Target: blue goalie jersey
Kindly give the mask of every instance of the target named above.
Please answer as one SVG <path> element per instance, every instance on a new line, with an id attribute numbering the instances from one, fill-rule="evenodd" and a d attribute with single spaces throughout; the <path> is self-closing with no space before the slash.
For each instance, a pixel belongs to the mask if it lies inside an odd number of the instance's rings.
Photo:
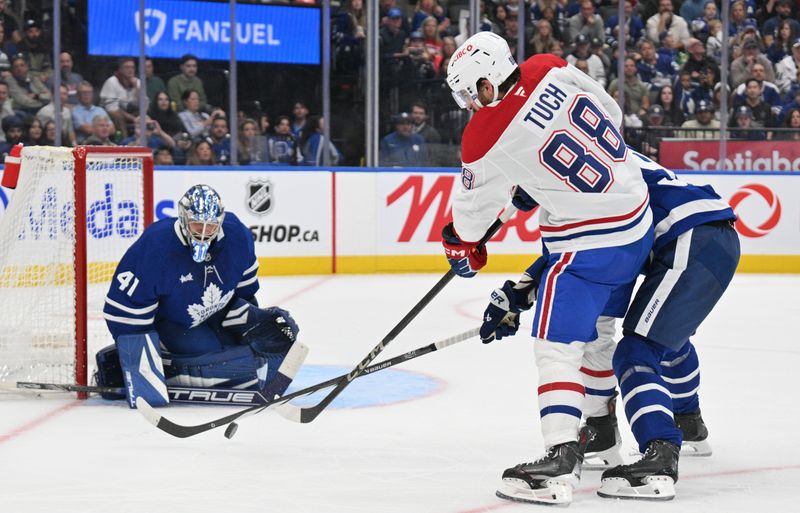
<path id="1" fill-rule="evenodd" d="M 143 333 L 153 330 L 158 322 L 164 320 L 186 328 L 194 328 L 225 308 L 235 296 L 252 302 L 259 287 L 257 276 L 258 264 L 250 231 L 234 214 L 227 212 L 216 240 L 212 244 L 205 262 L 198 263 L 193 260 L 191 249 L 184 237 L 177 218 L 163 219 L 149 226 L 125 254 L 118 265 L 105 301 L 104 317 L 115 340 L 120 334 Z"/>
<path id="2" fill-rule="evenodd" d="M 666 169 L 641 154 L 634 152 L 642 161 L 641 171 L 644 179 L 647 184 L 650 197 L 650 205 L 653 215 L 654 237 L 653 252 L 656 253 L 683 233 L 697 226 L 716 221 L 735 220 L 736 216 L 728 204 L 708 185 L 700 186 L 681 181 L 673 172 Z"/>

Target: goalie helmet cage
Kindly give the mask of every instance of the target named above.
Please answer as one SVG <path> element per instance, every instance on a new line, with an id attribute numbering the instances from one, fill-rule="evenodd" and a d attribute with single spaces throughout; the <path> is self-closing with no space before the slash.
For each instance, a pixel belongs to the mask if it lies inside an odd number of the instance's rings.
<path id="1" fill-rule="evenodd" d="M 0 220 L 0 317 L 3 327 L 0 333 L 0 384 L 12 386 L 17 381 L 88 384 L 89 370 L 88 355 L 113 342 L 101 314 L 104 300 L 118 261 L 127 249 L 153 220 L 153 163 L 151 149 L 139 147 L 83 147 L 74 148 L 23 147 L 19 181 Z"/>

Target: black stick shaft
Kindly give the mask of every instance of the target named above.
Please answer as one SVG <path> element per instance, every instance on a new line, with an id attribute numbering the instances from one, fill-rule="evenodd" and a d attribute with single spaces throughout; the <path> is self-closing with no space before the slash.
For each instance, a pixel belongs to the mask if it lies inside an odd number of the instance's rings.
<path id="1" fill-rule="evenodd" d="M 245 416 L 256 414 L 274 405 L 285 403 L 295 398 L 307 395 L 336 384 L 347 377 L 347 375 L 341 375 L 294 392 L 273 400 L 269 400 L 263 405 L 256 405 L 203 424 L 188 426 L 178 424 L 160 415 L 156 423 L 156 427 L 175 437 L 184 438 L 190 437 L 235 421 Z M 432 343 L 365 368 L 360 374 L 364 375 L 379 371 L 425 355 L 476 336 L 479 331 L 478 327 L 450 338 Z"/>
<path id="2" fill-rule="evenodd" d="M 441 291 L 456 275 L 451 268 L 433 287 L 372 350 L 344 379 L 340 380 L 333 390 L 317 404 L 313 406 L 299 409 L 299 418 L 295 419 L 302 423 L 307 423 L 313 421 L 350 383 L 363 372 L 370 362 L 380 354 L 385 348 Z M 500 218 L 496 219 L 478 243 L 479 248 L 485 245 L 488 241 L 513 214 L 517 210 L 513 207 L 509 206 Z"/>

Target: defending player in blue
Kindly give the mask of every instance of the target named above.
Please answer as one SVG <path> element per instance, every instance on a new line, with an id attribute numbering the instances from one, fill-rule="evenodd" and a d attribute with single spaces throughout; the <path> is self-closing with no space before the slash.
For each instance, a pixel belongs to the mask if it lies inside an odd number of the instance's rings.
<path id="1" fill-rule="evenodd" d="M 218 193 L 206 185 L 194 185 L 178 202 L 179 217 L 163 219 L 151 225 L 127 251 L 118 265 L 105 301 L 104 317 L 116 343 L 99 351 L 97 381 L 103 386 L 124 386 L 129 404 L 133 408 L 139 396 L 155 407 L 169 403 L 166 385 L 176 386 L 257 390 L 270 399 L 285 392 L 307 353 L 307 348 L 296 340 L 299 328 L 287 311 L 277 307 L 259 308 L 256 300 L 258 263 L 250 230 L 233 214 L 226 212 Z"/>
<path id="2" fill-rule="evenodd" d="M 704 443 L 708 433 L 700 415 L 698 391 L 699 383 L 699 365 L 696 353 L 689 339 L 712 310 L 730 283 L 740 259 L 740 243 L 734 227 L 735 214 L 710 186 L 697 186 L 678 180 L 675 174 L 636 152 L 642 163 L 642 172 L 649 189 L 655 229 L 653 253 L 643 281 L 623 321 L 623 336 L 613 353 L 613 367 L 620 387 L 625 413 L 643 456 L 641 460 L 629 465 L 621 465 L 603 472 L 599 495 L 603 497 L 666 500 L 673 498 L 678 477 L 678 460 L 684 436 L 710 455 L 710 448 Z"/>
<path id="3" fill-rule="evenodd" d="M 620 440 L 614 408 L 614 383 L 601 383 L 590 373 L 584 375 L 586 395 L 585 404 L 595 403 L 604 396 L 611 396 L 608 414 L 601 416 L 588 416 L 585 423 L 595 431 L 586 449 L 586 459 L 593 455 L 617 466 L 604 472 L 599 493 L 602 497 L 668 500 L 675 496 L 674 484 L 678 478 L 678 459 L 682 441 L 691 455 L 711 455 L 707 440 L 708 432 L 700 414 L 698 390 L 700 378 L 697 354 L 689 338 L 712 309 L 730 282 L 739 259 L 739 241 L 733 226 L 735 214 L 710 186 L 696 186 L 677 179 L 675 175 L 642 155 L 633 152 L 641 161 L 641 172 L 648 186 L 655 228 L 653 253 L 642 283 L 623 321 L 623 338 L 614 349 L 614 327 L 603 329 L 598 321 L 596 364 L 603 368 L 613 362 L 614 373 L 619 381 L 626 415 L 643 456 L 641 460 L 630 465 L 621 465 L 619 454 Z M 494 292 L 485 313 L 480 335 L 486 342 L 514 334 L 519 324 L 518 315 L 532 306 L 531 297 L 514 291 L 539 288 L 542 257 L 527 270 L 518 284 L 510 281 Z M 521 210 L 530 211 L 537 204 L 519 190 L 513 203 Z"/>

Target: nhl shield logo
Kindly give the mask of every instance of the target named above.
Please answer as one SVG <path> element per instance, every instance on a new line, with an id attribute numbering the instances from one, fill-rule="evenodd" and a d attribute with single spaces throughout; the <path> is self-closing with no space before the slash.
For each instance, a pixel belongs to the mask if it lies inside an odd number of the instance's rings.
<path id="1" fill-rule="evenodd" d="M 259 215 L 265 215 L 272 209 L 274 202 L 272 195 L 272 190 L 273 186 L 269 180 L 250 180 L 247 186 L 248 191 L 246 203 L 247 209 L 254 214 Z"/>

